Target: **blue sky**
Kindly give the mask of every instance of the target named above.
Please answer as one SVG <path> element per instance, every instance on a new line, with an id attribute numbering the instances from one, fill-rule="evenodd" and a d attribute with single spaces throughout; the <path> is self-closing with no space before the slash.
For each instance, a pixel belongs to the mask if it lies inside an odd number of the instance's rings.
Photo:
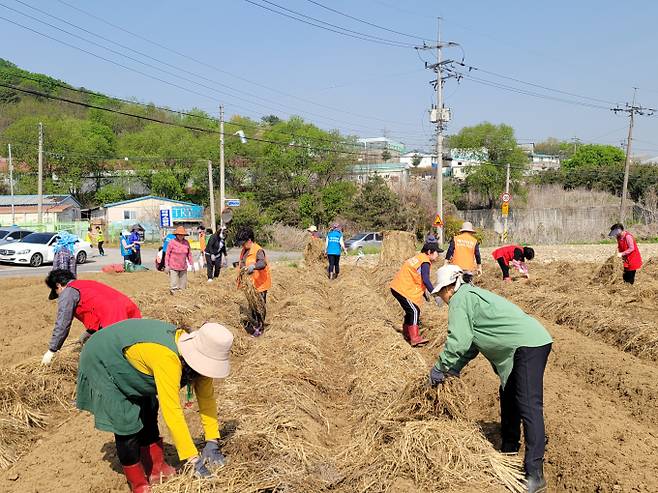
<path id="1" fill-rule="evenodd" d="M 173 86 L 100 59 L 0 19 L 1 56 L 26 69 L 47 74 L 86 88 L 176 108 L 200 107 L 216 115 L 218 103 L 223 102 L 229 115 L 237 113 L 257 118 L 272 113 L 284 116 L 298 114 L 320 126 L 362 136 L 390 135 L 412 147 L 425 147 L 432 131 L 426 112 L 435 97 L 420 56 L 431 61 L 433 53 L 372 43 L 339 35 L 285 18 L 241 0 L 183 2 L 171 0 L 63 1 L 187 56 L 180 56 L 72 9 L 59 0 L 0 0 L 0 16 L 180 87 Z M 442 16 L 443 39 L 458 42 L 463 48 L 465 63 L 517 79 L 604 101 L 600 102 L 547 91 L 482 72 L 468 73 L 486 83 L 465 80 L 446 82 L 446 102 L 454 114 L 448 132 L 484 121 L 510 123 L 521 141 L 539 141 L 549 136 L 619 145 L 627 133 L 627 119 L 608 110 L 537 98 L 485 85 L 492 82 L 560 98 L 603 106 L 630 101 L 637 85 L 639 103 L 658 108 L 658 66 L 656 62 L 658 2 L 643 1 L 617 2 L 605 0 L 535 2 L 507 1 L 438 2 L 426 0 L 316 0 L 321 4 L 397 31 L 431 39 L 436 37 L 436 16 Z M 270 0 L 285 7 L 349 29 L 405 43 L 422 41 L 380 30 L 334 14 L 306 0 Z M 635 153 L 658 155 L 658 117 L 637 117 Z M 151 65 L 146 66 L 20 15 L 8 6 Z M 163 64 L 97 38 L 32 9 L 27 4 L 170 65 Z M 446 56 L 461 60 L 461 49 L 446 50 Z"/>

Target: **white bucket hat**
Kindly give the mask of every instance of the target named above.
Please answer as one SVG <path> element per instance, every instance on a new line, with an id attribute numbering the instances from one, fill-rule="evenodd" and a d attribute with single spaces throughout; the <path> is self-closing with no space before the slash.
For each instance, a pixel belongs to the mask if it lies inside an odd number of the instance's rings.
<path id="1" fill-rule="evenodd" d="M 317 232 L 317 227 L 314 225 L 312 225 L 307 228 L 308 233 L 309 232 Z"/>
<path id="2" fill-rule="evenodd" d="M 471 222 L 467 221 L 465 222 L 464 222 L 461 229 L 460 228 L 460 232 L 469 232 L 473 233 L 476 232 Z"/>
<path id="3" fill-rule="evenodd" d="M 198 331 L 181 335 L 177 343 L 180 354 L 193 370 L 204 376 L 214 378 L 225 378 L 230 372 L 230 352 L 233 341 L 233 334 L 225 327 L 217 323 L 205 323 Z"/>
<path id="4" fill-rule="evenodd" d="M 431 294 L 436 294 L 443 288 L 452 284 L 456 283 L 455 290 L 456 292 L 463 282 L 462 276 L 464 272 L 459 266 L 450 264 L 449 265 L 445 265 L 439 268 L 437 272 L 437 281 Z"/>

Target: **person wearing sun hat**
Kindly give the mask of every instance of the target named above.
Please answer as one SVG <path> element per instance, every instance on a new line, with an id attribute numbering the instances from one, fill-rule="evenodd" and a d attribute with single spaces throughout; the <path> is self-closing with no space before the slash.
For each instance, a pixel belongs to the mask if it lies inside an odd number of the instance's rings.
<path id="1" fill-rule="evenodd" d="M 524 463 L 528 492 L 537 493 L 546 491 L 546 482 L 543 475 L 543 463 L 545 448 L 545 429 L 543 411 L 543 376 L 552 345 L 552 337 L 539 322 L 511 302 L 487 290 L 470 285 L 471 275 L 455 265 L 446 265 L 437 270 L 437 281 L 431 295 L 438 296 L 448 307 L 448 333 L 444 348 L 429 375 L 430 384 L 435 387 L 451 377 L 458 377 L 462 369 L 480 353 L 489 361 L 500 380 L 501 432 L 502 442 L 501 451 L 505 453 L 518 453 L 520 446 L 521 422 L 524 428 L 525 454 Z"/>
<path id="2" fill-rule="evenodd" d="M 319 239 L 320 237 L 317 227 L 315 225 L 311 225 L 305 230 L 308 232 L 309 232 L 312 239 Z"/>
<path id="3" fill-rule="evenodd" d="M 187 288 L 187 277 L 188 263 L 194 271 L 194 265 L 190 243 L 185 238 L 187 231 L 183 226 L 178 226 L 173 232 L 175 238 L 168 243 L 165 258 L 165 272 L 169 274 L 170 282 L 170 291 L 172 295 L 177 291 Z"/>
<path id="4" fill-rule="evenodd" d="M 90 339 L 81 351 L 76 388 L 76 406 L 93 414 L 96 429 L 114 433 L 118 457 L 133 493 L 146 493 L 151 491 L 149 484 L 156 483 L 176 474 L 175 468 L 165 462 L 163 445 L 158 426 L 158 409 L 160 408 L 180 460 L 189 463 L 198 477 L 208 477 L 212 475 L 207 466 L 222 466 L 227 463 L 216 442 L 220 437 L 213 380 L 227 377 L 230 371 L 230 352 L 234 336 L 228 328 L 216 323 L 205 323 L 199 330 L 189 333 L 164 321 L 145 319 L 132 319 L 120 322 L 106 328 Z M 200 454 L 197 449 L 186 423 L 178 392 L 184 387 L 195 392 L 206 443 Z"/>
<path id="5" fill-rule="evenodd" d="M 465 221 L 462 226 L 459 233 L 452 238 L 448 247 L 445 258 L 445 264 L 457 265 L 465 271 L 470 272 L 476 272 L 482 275 L 482 265 L 479 247 L 479 242 L 475 235 L 475 230 L 471 222 Z"/>

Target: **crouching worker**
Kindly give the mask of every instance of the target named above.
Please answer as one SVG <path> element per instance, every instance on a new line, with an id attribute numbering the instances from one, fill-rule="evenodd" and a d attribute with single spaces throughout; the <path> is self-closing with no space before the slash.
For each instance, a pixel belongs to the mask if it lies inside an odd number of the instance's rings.
<path id="1" fill-rule="evenodd" d="M 529 273 L 526 261 L 532 260 L 535 256 L 534 249 L 530 247 L 523 247 L 516 245 L 507 245 L 494 250 L 492 253 L 493 258 L 497 261 L 501 269 L 504 281 L 511 282 L 510 271 L 510 265 L 517 269 L 522 274 L 529 279 Z"/>
<path id="2" fill-rule="evenodd" d="M 188 334 L 168 323 L 156 320 L 140 319 L 120 322 L 99 332 L 84 346 L 80 358 L 77 382 L 77 408 L 93 413 L 97 429 L 114 433 L 118 457 L 133 493 L 146 493 L 151 491 L 149 485 L 176 474 L 176 470 L 164 461 L 163 443 L 158 428 L 158 407 L 162 407 L 163 418 L 169 429 L 179 458 L 191 465 L 197 478 L 212 476 L 206 465 L 224 465 L 226 461 L 218 446 L 217 440 L 220 436 L 217 418 L 217 407 L 213 386 L 213 378 L 225 378 L 230 372 L 229 355 L 233 340 L 232 332 L 219 324 L 206 323 L 197 331 Z M 199 455 L 186 423 L 179 397 L 180 389 L 187 386 L 195 391 L 206 442 L 205 446 Z"/>
<path id="3" fill-rule="evenodd" d="M 390 285 L 391 292 L 404 310 L 403 333 L 404 339 L 414 347 L 430 342 L 419 334 L 420 306 L 424 298 L 429 299 L 425 291 L 431 293 L 434 289 L 430 279 L 430 273 L 431 263 L 436 261 L 442 251 L 437 243 L 424 243 L 424 245 L 419 254 L 405 261 L 403 265 L 394 278 Z"/>
<path id="4" fill-rule="evenodd" d="M 49 296 L 49 300 L 58 299 L 58 307 L 56 320 L 48 350 L 42 358 L 42 364 L 46 365 L 50 364 L 55 354 L 62 346 L 69 334 L 73 318 L 77 318 L 85 326 L 86 330 L 80 337 L 79 342 L 83 343 L 93 334 L 99 330 L 120 321 L 135 318 L 141 318 L 141 312 L 134 302 L 124 294 L 105 284 L 91 280 L 76 280 L 73 273 L 65 269 L 55 269 L 50 272 L 44 281 L 51 291 Z"/>
<path id="5" fill-rule="evenodd" d="M 448 305 L 448 334 L 444 349 L 430 373 L 430 383 L 434 386 L 442 383 L 446 377 L 458 376 L 463 367 L 480 353 L 490 362 L 501 382 L 500 391 L 502 452 L 511 453 L 518 452 L 520 447 L 520 424 L 524 423 L 525 455 L 524 463 L 528 492 L 534 493 L 546 491 L 546 484 L 543 474 L 543 461 L 545 449 L 545 432 L 543 410 L 543 375 L 552 344 L 552 338 L 543 326 L 514 304 L 495 294 L 469 284 L 471 275 L 466 274 L 457 266 L 447 265 L 439 268 L 437 284 L 432 294 L 439 297 Z"/>

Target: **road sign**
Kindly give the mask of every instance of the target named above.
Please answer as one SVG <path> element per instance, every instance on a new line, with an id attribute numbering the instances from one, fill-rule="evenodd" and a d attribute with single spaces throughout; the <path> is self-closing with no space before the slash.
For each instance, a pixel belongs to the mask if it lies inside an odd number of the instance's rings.
<path id="1" fill-rule="evenodd" d="M 168 209 L 162 208 L 164 209 L 160 209 L 160 227 L 162 228 L 171 227 L 172 225 L 171 217 L 171 213 L 170 209 Z"/>
<path id="2" fill-rule="evenodd" d="M 229 207 L 239 207 L 240 205 L 240 199 L 225 199 L 226 206 Z"/>
<path id="3" fill-rule="evenodd" d="M 502 217 L 508 217 L 509 213 L 509 202 L 503 202 L 501 210 L 502 212 Z"/>
<path id="4" fill-rule="evenodd" d="M 503 203 L 509 203 L 511 200 L 511 194 L 507 192 L 505 192 L 501 195 L 501 199 Z"/>
<path id="5" fill-rule="evenodd" d="M 439 214 L 437 213 L 434 219 L 433 224 L 434 227 L 441 227 L 443 226 L 443 222 Z"/>

